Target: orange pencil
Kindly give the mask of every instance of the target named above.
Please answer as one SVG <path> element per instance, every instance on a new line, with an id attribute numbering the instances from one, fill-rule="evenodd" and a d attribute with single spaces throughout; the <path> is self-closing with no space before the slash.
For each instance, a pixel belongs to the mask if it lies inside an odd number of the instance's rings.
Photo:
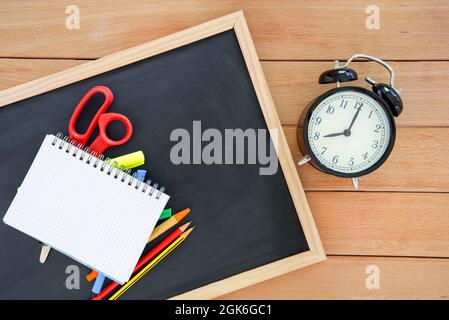
<path id="1" fill-rule="evenodd" d="M 147 242 L 148 243 L 150 242 L 162 234 L 182 220 L 183 218 L 189 214 L 191 210 L 187 208 L 175 214 L 171 217 L 156 227 L 154 229 L 152 233 Z"/>
<path id="2" fill-rule="evenodd" d="M 168 219 L 162 223 L 158 226 L 154 228 L 152 233 L 147 242 L 148 243 L 150 242 L 162 234 L 182 220 L 183 218 L 189 214 L 191 210 L 188 208 L 185 209 L 173 215 Z M 92 270 L 86 277 L 86 279 L 90 282 L 96 279 L 97 275 L 98 277 L 98 272 L 94 270 Z"/>

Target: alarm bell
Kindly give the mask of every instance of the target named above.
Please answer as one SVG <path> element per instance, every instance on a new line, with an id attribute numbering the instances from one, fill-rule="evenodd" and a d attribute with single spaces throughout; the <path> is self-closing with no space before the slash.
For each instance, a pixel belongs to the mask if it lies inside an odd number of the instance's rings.
<path id="1" fill-rule="evenodd" d="M 348 68 L 336 68 L 338 69 L 334 69 L 328 70 L 322 73 L 319 78 L 319 84 L 326 84 L 342 82 L 346 82 L 353 81 L 358 79 L 358 76 L 355 70 Z"/>
<path id="2" fill-rule="evenodd" d="M 398 117 L 401 113 L 403 109 L 403 105 L 402 100 L 397 91 L 393 87 L 383 83 L 376 83 L 371 79 L 367 77 L 366 81 L 372 85 L 372 89 L 374 93 L 378 95 L 380 98 L 386 102 L 390 110 L 395 117 Z"/>

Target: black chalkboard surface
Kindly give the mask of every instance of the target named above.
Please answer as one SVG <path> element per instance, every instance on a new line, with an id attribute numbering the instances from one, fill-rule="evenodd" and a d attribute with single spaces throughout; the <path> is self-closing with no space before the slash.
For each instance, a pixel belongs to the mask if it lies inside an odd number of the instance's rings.
<path id="1" fill-rule="evenodd" d="M 281 167 L 274 175 L 259 175 L 260 164 L 216 165 L 196 164 L 175 166 L 170 159 L 170 151 L 176 142 L 170 141 L 170 133 L 177 128 L 184 128 L 191 133 L 193 121 L 201 121 L 202 130 L 216 128 L 222 132 L 226 129 L 266 129 L 267 125 L 263 114 L 235 32 L 231 29 L 189 44 L 41 94 L 0 108 L 0 149 L 2 156 L 0 171 L 0 214 L 6 212 L 46 133 L 67 132 L 68 122 L 74 108 L 83 95 L 93 86 L 105 85 L 113 91 L 115 99 L 109 111 L 125 114 L 131 121 L 134 128 L 133 136 L 127 144 L 107 150 L 107 156 L 112 157 L 142 149 L 146 156 L 144 168 L 148 170 L 150 178 L 167 187 L 165 192 L 171 196 L 168 206 L 177 211 L 189 206 L 192 211 L 186 221 L 192 220 L 196 228 L 185 242 L 146 276 L 123 295 L 121 299 L 162 299 L 169 298 L 281 259 L 309 251 L 309 247 Z M 79 265 L 69 258 L 53 250 L 45 264 L 39 264 L 40 243 L 2 223 L 0 227 L 0 298 L 85 299 L 90 297 L 91 284 L 84 279 L 89 270 L 80 264 L 80 290 L 66 289 L 66 266 Z M 109 135 L 119 139 L 122 127 L 110 126 Z M 86 127 L 92 116 L 83 113 L 80 120 Z M 124 212 L 131 220 L 133 212 Z M 157 241 L 147 246 L 147 252 Z M 101 101 L 92 101 L 98 105 Z"/>

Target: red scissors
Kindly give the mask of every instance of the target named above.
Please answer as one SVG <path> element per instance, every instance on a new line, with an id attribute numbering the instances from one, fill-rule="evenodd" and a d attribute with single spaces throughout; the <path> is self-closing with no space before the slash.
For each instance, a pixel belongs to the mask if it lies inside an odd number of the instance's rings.
<path id="1" fill-rule="evenodd" d="M 128 118 L 121 114 L 113 113 L 105 113 L 112 103 L 114 98 L 111 90 L 104 86 L 95 86 L 85 94 L 76 107 L 69 122 L 69 138 L 85 146 L 98 123 L 99 129 L 99 134 L 92 143 L 89 148 L 91 153 L 95 152 L 98 154 L 102 154 L 108 148 L 121 145 L 125 143 L 130 139 L 133 130 L 131 123 Z M 105 99 L 103 103 L 95 115 L 88 127 L 85 133 L 76 132 L 75 125 L 82 110 L 93 95 L 99 93 L 103 95 Z M 119 140 L 113 140 L 107 136 L 106 130 L 109 124 L 114 121 L 120 121 L 125 127 L 126 132 L 123 138 Z"/>

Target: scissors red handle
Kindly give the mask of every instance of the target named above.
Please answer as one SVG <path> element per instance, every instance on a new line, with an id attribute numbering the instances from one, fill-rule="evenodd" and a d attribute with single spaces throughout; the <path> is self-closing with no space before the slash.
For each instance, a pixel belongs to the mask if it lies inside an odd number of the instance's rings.
<path id="1" fill-rule="evenodd" d="M 99 129 L 99 134 L 92 143 L 89 148 L 91 152 L 97 152 L 97 154 L 101 154 L 110 147 L 121 145 L 127 142 L 131 137 L 133 130 L 131 123 L 129 119 L 123 115 L 115 113 L 105 113 L 100 116 L 98 121 Z M 124 137 L 118 140 L 114 140 L 108 137 L 106 130 L 109 124 L 114 121 L 120 121 L 125 127 L 125 133 Z"/>
<path id="2" fill-rule="evenodd" d="M 112 103 L 114 98 L 112 91 L 108 88 L 104 86 L 96 86 L 89 90 L 77 105 L 69 122 L 69 134 L 70 138 L 84 145 L 86 145 L 95 128 L 98 123 L 100 131 L 99 134 L 90 147 L 91 152 L 95 151 L 99 154 L 104 152 L 107 148 L 120 145 L 126 143 L 130 138 L 132 134 L 132 125 L 128 118 L 120 114 L 112 113 L 106 113 L 107 110 Z M 104 96 L 104 101 L 92 120 L 87 129 L 86 132 L 82 133 L 77 132 L 75 126 L 81 112 L 91 97 L 98 92 Z M 125 136 L 119 140 L 113 140 L 108 137 L 106 132 L 107 126 L 113 121 L 119 121 L 123 123 L 126 131 Z"/>
<path id="3" fill-rule="evenodd" d="M 96 86 L 89 90 L 85 95 L 80 101 L 76 107 L 69 122 L 69 134 L 70 138 L 75 140 L 79 143 L 86 145 L 87 142 L 95 129 L 101 115 L 106 112 L 109 107 L 113 101 L 114 97 L 112 92 L 109 88 L 102 86 Z M 101 93 L 104 97 L 104 101 L 92 120 L 87 129 L 84 133 L 77 132 L 75 126 L 81 112 L 89 100 L 97 93 Z"/>

